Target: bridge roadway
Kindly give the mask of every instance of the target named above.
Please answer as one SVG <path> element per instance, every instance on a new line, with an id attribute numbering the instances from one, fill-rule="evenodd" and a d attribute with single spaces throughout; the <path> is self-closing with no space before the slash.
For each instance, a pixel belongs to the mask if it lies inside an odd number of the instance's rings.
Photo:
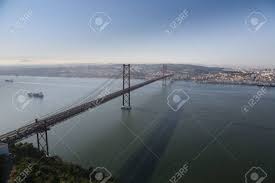
<path id="1" fill-rule="evenodd" d="M 135 85 L 123 90 L 123 89 L 113 93 L 107 95 L 88 102 L 86 102 L 77 106 L 66 109 L 64 111 L 54 114 L 51 116 L 39 119 L 37 119 L 32 123 L 2 135 L 0 135 L 0 142 L 8 143 L 9 144 L 13 144 L 29 137 L 35 134 L 41 132 L 46 130 L 44 129 L 49 129 L 53 126 L 77 115 L 88 110 L 89 109 L 94 108 L 111 100 L 129 92 L 129 90 L 132 91 L 154 82 L 171 76 L 172 74 L 168 75 L 167 75 L 149 80 Z"/>

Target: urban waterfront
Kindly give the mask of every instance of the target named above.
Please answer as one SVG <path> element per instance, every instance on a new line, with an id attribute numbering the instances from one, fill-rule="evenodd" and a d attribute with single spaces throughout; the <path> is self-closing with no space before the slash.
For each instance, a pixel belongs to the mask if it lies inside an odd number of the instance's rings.
<path id="1" fill-rule="evenodd" d="M 86 112 L 52 128 L 49 132 L 50 155 L 57 155 L 69 162 L 75 163 L 85 167 L 106 167 L 114 177 L 125 181 L 138 182 L 171 182 L 171 178 L 188 162 L 188 171 L 181 181 L 189 182 L 242 182 L 247 171 L 252 167 L 262 167 L 268 175 L 270 182 L 275 175 L 273 169 L 275 162 L 273 155 L 275 151 L 274 143 L 275 131 L 274 117 L 275 97 L 275 88 L 267 88 L 265 93 L 256 104 L 248 110 L 243 111 L 243 106 L 247 106 L 249 101 L 262 88 L 254 86 L 198 84 L 193 82 L 176 81 L 163 88 L 160 81 L 132 93 L 132 108 L 130 112 L 121 110 L 121 98 L 118 98 L 96 108 Z M 29 121 L 55 111 L 60 108 L 71 104 L 88 94 L 94 98 L 106 93 L 121 89 L 121 80 L 96 79 L 30 77 L 14 77 L 14 83 L 4 83 L 5 76 L 1 76 L 1 116 L 2 116 L 0 133 L 2 134 L 24 125 Z M 20 90 L 35 92 L 43 91 L 45 97 L 41 99 L 34 99 L 22 110 L 18 110 L 18 106 L 13 101 L 13 96 Z M 176 89 L 183 89 L 190 98 L 180 110 L 175 113 L 167 104 L 167 97 Z M 36 145 L 34 136 L 26 141 L 32 142 Z M 142 80 L 134 80 L 132 84 L 142 82 Z"/>

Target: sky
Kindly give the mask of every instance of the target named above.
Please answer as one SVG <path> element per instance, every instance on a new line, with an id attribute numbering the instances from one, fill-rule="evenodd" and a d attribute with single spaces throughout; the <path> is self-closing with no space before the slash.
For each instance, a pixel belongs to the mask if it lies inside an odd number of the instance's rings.
<path id="1" fill-rule="evenodd" d="M 269 0 L 146 0 L 57 0 L 0 0 L 0 65 L 19 64 L 50 64 L 95 63 L 172 63 L 195 64 L 217 66 L 248 66 L 275 67 L 275 21 L 275 0 Z"/>

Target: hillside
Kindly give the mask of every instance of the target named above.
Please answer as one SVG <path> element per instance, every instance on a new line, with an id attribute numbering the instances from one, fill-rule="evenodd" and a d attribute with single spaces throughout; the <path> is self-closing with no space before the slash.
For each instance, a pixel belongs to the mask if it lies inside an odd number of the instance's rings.
<path id="1" fill-rule="evenodd" d="M 20 143 L 15 146 L 11 147 L 11 152 L 14 156 L 13 160 L 14 164 L 10 176 L 9 183 L 16 183 L 20 182 L 31 183 L 90 183 L 89 176 L 90 172 L 92 172 L 92 167 L 88 170 L 80 167 L 80 166 L 65 162 L 56 156 L 52 157 L 47 157 L 41 152 L 34 148 L 32 144 L 24 143 L 25 144 Z"/>

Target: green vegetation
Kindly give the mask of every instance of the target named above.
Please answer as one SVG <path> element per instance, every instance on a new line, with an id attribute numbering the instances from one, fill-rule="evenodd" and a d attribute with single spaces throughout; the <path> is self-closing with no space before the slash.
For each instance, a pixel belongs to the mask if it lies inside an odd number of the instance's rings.
<path id="1" fill-rule="evenodd" d="M 20 182 L 33 183 L 89 183 L 89 174 L 91 171 L 84 169 L 79 166 L 64 162 L 60 158 L 56 156 L 52 157 L 47 157 L 41 152 L 35 148 L 34 148 L 32 144 L 24 143 L 25 144 L 20 143 L 10 148 L 11 153 L 14 155 L 14 163 L 12 171 L 10 177 L 9 183 L 22 183 Z"/>

